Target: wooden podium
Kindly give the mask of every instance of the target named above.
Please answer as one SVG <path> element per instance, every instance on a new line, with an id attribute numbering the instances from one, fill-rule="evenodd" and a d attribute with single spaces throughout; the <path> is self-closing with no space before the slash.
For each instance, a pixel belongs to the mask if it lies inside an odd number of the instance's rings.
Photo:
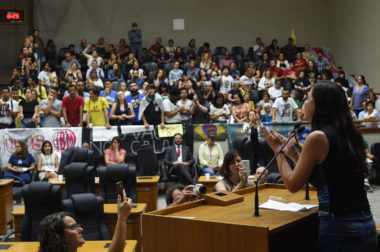
<path id="1" fill-rule="evenodd" d="M 244 201 L 226 206 L 208 205 L 204 199 L 177 206 L 143 214 L 143 244 L 144 252 L 159 251 L 255 251 L 261 252 L 270 251 L 316 251 L 318 239 L 318 225 L 317 208 L 304 212 L 292 212 L 260 209 L 260 217 L 254 217 L 254 187 L 250 187 L 236 192 L 244 197 Z M 302 204 L 318 204 L 317 195 L 314 188 L 310 188 L 310 200 L 304 200 L 306 191 L 302 190 L 294 194 L 289 193 L 283 185 L 265 184 L 259 186 L 259 200 L 261 204 L 268 200 L 269 196 L 282 197 L 286 198 L 285 203 L 294 202 Z"/>

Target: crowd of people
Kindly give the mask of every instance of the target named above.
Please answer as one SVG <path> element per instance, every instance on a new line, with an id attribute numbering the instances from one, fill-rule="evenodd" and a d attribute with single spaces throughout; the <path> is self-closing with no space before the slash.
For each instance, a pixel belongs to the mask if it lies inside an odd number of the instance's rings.
<path id="1" fill-rule="evenodd" d="M 294 46 L 292 37 L 288 39 L 288 44 L 280 48 L 275 38 L 268 46 L 264 46 L 261 38 L 257 38 L 255 43 L 246 55 L 241 47 L 235 47 L 230 53 L 225 47 L 216 47 L 213 53 L 208 42 L 198 47 L 195 39 L 191 39 L 187 46 L 181 47 L 174 44 L 171 38 L 165 47 L 159 37 L 150 48 L 142 48 L 142 33 L 135 22 L 128 34 L 130 45 L 122 38 L 117 46 L 106 43 L 104 38 L 100 38 L 96 44 L 90 44 L 83 38 L 77 46 L 73 44 L 57 52 L 54 42 L 50 38 L 45 45 L 36 28 L 25 41 L 10 80 L 10 85 L 3 88 L 1 94 L 2 112 L 0 118 L 0 128 L 23 127 L 41 127 L 102 126 L 140 124 L 146 126 L 179 123 L 249 123 L 249 111 L 254 111 L 261 121 L 276 123 L 303 120 L 301 109 L 304 100 L 313 85 L 319 80 L 330 80 L 343 87 L 353 110 L 353 118 L 367 108 L 362 106 L 363 101 L 373 101 L 374 110 L 361 119 L 379 119 L 380 102 L 362 75 L 357 76 L 357 85 L 350 84 L 342 70 L 334 79 L 329 62 L 319 50 L 316 56 L 308 43 L 302 48 Z"/>
<path id="2" fill-rule="evenodd" d="M 142 33 L 135 22 L 128 33 L 129 45 L 122 38 L 117 46 L 106 44 L 105 38 L 99 38 L 97 44 L 88 44 L 85 38 L 77 45 L 69 45 L 62 60 L 51 38 L 44 44 L 37 29 L 27 37 L 8 86 L 1 88 L 1 107 L 0 128 L 69 127 L 82 127 L 103 126 L 109 128 L 113 125 L 143 125 L 147 128 L 152 125 L 164 128 L 166 124 L 223 123 L 244 123 L 243 131 L 248 135 L 263 122 L 278 123 L 308 120 L 312 121 L 313 135 L 305 144 L 306 151 L 301 154 L 290 148 L 284 150 L 277 160 L 281 177 L 289 190 L 294 192 L 316 175 L 312 171 L 320 171 L 319 164 L 332 169 L 325 173 L 333 177 L 338 174 L 332 165 L 334 160 L 327 163 L 329 147 L 338 153 L 348 153 L 349 157 L 363 168 L 364 156 L 355 157 L 350 146 L 361 153 L 364 146 L 344 145 L 352 143 L 345 136 L 359 137 L 352 127 L 352 119 L 379 119 L 380 102 L 362 75 L 358 76 L 355 84 L 350 84 L 342 70 L 334 77 L 330 64 L 321 50 L 315 55 L 307 43 L 302 49 L 295 46 L 292 38 L 288 38 L 288 44 L 280 48 L 275 38 L 267 47 L 258 37 L 248 56 L 236 49 L 230 52 L 221 46 L 212 51 L 206 41 L 199 49 L 194 38 L 185 47 L 176 46 L 172 38 L 165 47 L 159 37 L 150 48 L 142 48 Z M 238 152 L 231 150 L 224 154 L 220 146 L 215 141 L 215 132 L 209 131 L 207 140 L 199 148 L 199 161 L 203 173 L 219 174 L 224 178 L 214 187 L 218 191 L 233 191 L 253 185 L 241 163 L 241 158 Z M 175 134 L 173 145 L 166 152 L 165 163 L 186 187 L 177 186 L 167 191 L 167 203 L 174 205 L 200 198 L 193 190 L 193 179 L 188 168 L 194 164 L 194 158 L 188 147 L 183 144 L 182 134 Z M 30 182 L 29 171 L 37 167 L 41 179 L 50 180 L 57 176 L 58 160 L 50 142 L 44 142 L 37 164 L 28 152 L 24 142 L 19 140 L 16 145 L 16 151 L 9 160 L 6 176 L 19 176 Z M 354 199 L 360 203 L 357 207 L 344 205 L 339 198 L 330 201 L 331 207 L 322 204 L 326 198 L 324 194 L 319 194 L 320 210 L 341 213 L 365 212 L 365 216 L 360 216 L 372 229 L 373 223 L 367 200 L 362 191 L 363 174 L 351 164 L 347 164 L 351 171 L 345 175 L 355 182 L 354 186 L 360 193 Z M 114 138 L 105 153 L 105 164 L 125 163 L 125 153 L 118 138 Z M 262 127 L 263 133 L 273 151 L 277 151 L 285 138 Z M 80 233 L 81 229 L 69 213 L 53 217 L 62 225 Z M 328 176 L 327 181 L 312 181 L 319 190 L 325 190 L 329 185 L 330 194 L 339 194 L 341 189 L 332 185 Z M 297 164 L 293 172 L 285 161 L 284 154 Z M 339 101 L 326 100 L 324 90 L 330 90 L 330 98 L 334 98 L 332 94 L 339 96 Z M 337 125 L 352 131 L 338 131 L 343 137 L 336 140 Z M 318 153 L 311 150 L 322 143 L 324 152 Z M 351 106 L 350 122 L 346 125 L 348 117 L 337 112 L 346 113 Z M 328 104 L 336 105 L 329 116 Z M 312 164 L 305 161 L 307 156 L 314 158 Z M 332 141 L 340 141 L 338 146 L 331 146 Z M 321 112 L 327 118 L 331 118 L 329 122 L 322 118 Z M 335 120 L 341 120 L 335 126 L 331 125 Z M 324 226 L 330 219 L 322 219 Z M 328 241 L 321 245 L 329 247 Z M 323 85 L 314 84 L 322 80 Z M 263 172 L 262 167 L 255 172 Z"/>

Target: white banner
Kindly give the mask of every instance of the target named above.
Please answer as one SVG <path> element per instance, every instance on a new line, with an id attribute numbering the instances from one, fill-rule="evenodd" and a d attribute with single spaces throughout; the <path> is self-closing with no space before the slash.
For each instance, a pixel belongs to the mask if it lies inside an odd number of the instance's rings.
<path id="1" fill-rule="evenodd" d="M 93 127 L 92 132 L 93 142 L 100 142 L 111 141 L 113 137 L 118 136 L 117 126 L 112 126 L 111 129 L 107 129 L 106 127 L 102 126 L 96 126 L 98 127 Z M 151 124 L 147 130 L 144 125 L 129 125 L 127 126 L 121 126 L 121 132 L 122 134 L 135 133 L 154 130 L 154 128 Z"/>
<path id="2" fill-rule="evenodd" d="M 60 153 L 69 147 L 80 147 L 82 144 L 82 127 L 72 127 L 70 128 L 42 128 L 24 129 L 20 128 L 16 129 L 8 129 L 0 130 L 0 155 L 1 167 L 6 167 L 10 156 L 15 152 L 15 144 L 18 140 L 22 140 L 26 141 L 28 148 L 29 154 L 30 152 L 37 161 L 37 159 L 41 152 L 42 143 L 46 140 L 49 140 L 52 144 L 54 150 Z"/>

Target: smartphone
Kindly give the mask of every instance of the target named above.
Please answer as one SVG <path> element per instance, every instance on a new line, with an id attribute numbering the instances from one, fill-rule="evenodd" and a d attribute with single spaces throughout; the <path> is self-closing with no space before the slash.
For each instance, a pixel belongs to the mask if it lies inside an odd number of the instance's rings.
<path id="1" fill-rule="evenodd" d="M 242 161 L 242 166 L 246 171 L 249 176 L 250 174 L 250 160 L 242 160 L 241 163 Z"/>
<path id="2" fill-rule="evenodd" d="M 117 189 L 118 193 L 121 197 L 121 201 L 123 201 L 123 192 L 124 188 L 123 183 L 122 181 L 118 181 L 116 184 Z"/>

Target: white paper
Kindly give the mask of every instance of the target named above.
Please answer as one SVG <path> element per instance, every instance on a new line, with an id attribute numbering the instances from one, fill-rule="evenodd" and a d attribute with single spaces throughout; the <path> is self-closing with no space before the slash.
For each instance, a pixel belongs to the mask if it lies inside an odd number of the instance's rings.
<path id="1" fill-rule="evenodd" d="M 22 169 L 24 172 L 28 170 L 28 168 L 22 168 Z"/>
<path id="2" fill-rule="evenodd" d="M 53 167 L 51 168 L 46 168 L 45 171 L 50 172 L 54 172 L 55 170 L 55 168 Z"/>
<path id="3" fill-rule="evenodd" d="M 111 141 L 113 137 L 118 136 L 118 133 L 117 126 L 112 126 L 111 129 L 107 129 L 106 127 L 102 126 L 95 126 L 97 127 L 93 127 L 92 133 L 94 142 L 100 142 Z M 150 131 L 154 130 L 154 128 L 151 124 L 147 130 L 144 125 L 129 125 L 127 126 L 121 126 L 121 133 L 124 134 L 132 133 L 136 133 L 144 131 Z"/>
<path id="4" fill-rule="evenodd" d="M 185 19 L 173 19 L 173 30 L 183 30 L 185 29 L 184 20 Z"/>
<path id="5" fill-rule="evenodd" d="M 317 205 L 310 204 L 306 204 L 290 203 L 285 203 L 272 200 L 268 200 L 268 201 L 260 205 L 259 207 L 263 209 L 278 210 L 283 211 L 302 212 L 307 211 L 315 207 L 317 207 Z"/>

